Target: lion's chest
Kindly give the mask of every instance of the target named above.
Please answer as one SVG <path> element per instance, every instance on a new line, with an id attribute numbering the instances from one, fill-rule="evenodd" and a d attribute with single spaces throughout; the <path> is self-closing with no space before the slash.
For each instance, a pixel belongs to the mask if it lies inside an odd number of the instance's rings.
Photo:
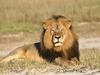
<path id="1" fill-rule="evenodd" d="M 50 62 L 54 61 L 56 59 L 54 58 L 61 57 L 62 57 L 62 52 L 58 52 L 46 50 L 44 50 L 43 54 L 42 52 L 42 57 L 46 60 Z"/>

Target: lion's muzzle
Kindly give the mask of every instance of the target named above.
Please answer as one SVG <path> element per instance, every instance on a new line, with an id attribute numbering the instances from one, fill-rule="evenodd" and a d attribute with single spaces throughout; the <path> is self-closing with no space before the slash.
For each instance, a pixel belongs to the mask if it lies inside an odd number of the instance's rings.
<path id="1" fill-rule="evenodd" d="M 55 35 L 53 38 L 54 47 L 55 46 L 62 46 L 61 36 L 59 35 Z"/>

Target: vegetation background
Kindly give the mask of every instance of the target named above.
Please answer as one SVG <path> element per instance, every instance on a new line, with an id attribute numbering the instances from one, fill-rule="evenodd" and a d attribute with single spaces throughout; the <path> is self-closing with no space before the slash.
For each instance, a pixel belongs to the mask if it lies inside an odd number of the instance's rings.
<path id="1" fill-rule="evenodd" d="M 27 32 L 34 32 L 34 29 L 38 29 L 33 27 L 41 26 L 40 25 L 40 23 L 44 21 L 47 18 L 52 16 L 53 15 L 63 15 L 70 19 L 74 22 L 95 22 L 93 21 L 97 22 L 100 21 L 100 0 L 40 0 L 42 1 L 38 0 L 0 0 L 0 32 L 22 32 L 20 31 Z"/>

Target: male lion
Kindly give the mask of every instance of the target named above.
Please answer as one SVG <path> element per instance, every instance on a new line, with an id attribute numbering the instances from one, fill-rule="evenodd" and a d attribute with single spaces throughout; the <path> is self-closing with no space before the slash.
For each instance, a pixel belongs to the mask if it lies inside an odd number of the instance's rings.
<path id="1" fill-rule="evenodd" d="M 43 24 L 43 30 L 41 38 L 41 41 L 33 44 L 23 46 L 16 49 L 9 54 L 1 60 L 1 62 L 5 62 L 9 61 L 13 59 L 21 58 L 30 59 L 38 62 L 42 62 L 46 61 L 51 62 L 55 61 L 55 60 L 60 58 L 61 60 L 62 62 L 62 60 L 67 61 L 69 61 L 75 58 L 75 60 L 76 58 L 78 62 L 79 60 L 79 47 L 77 38 L 75 34 L 73 33 L 72 26 L 71 22 L 68 20 L 63 16 L 54 16 L 51 18 L 46 20 Z"/>

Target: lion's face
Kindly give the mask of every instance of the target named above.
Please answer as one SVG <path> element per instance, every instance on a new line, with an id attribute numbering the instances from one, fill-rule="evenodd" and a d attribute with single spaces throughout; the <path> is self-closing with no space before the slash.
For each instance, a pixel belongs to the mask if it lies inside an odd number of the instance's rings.
<path id="1" fill-rule="evenodd" d="M 51 19 L 47 20 L 43 26 L 45 31 L 44 34 L 43 38 L 44 46 L 50 49 L 51 48 L 56 47 L 54 48 L 61 47 L 65 44 L 66 39 L 70 33 L 71 24 L 70 21 L 69 21 L 64 18 L 60 18 L 56 20 L 55 19 Z"/>

